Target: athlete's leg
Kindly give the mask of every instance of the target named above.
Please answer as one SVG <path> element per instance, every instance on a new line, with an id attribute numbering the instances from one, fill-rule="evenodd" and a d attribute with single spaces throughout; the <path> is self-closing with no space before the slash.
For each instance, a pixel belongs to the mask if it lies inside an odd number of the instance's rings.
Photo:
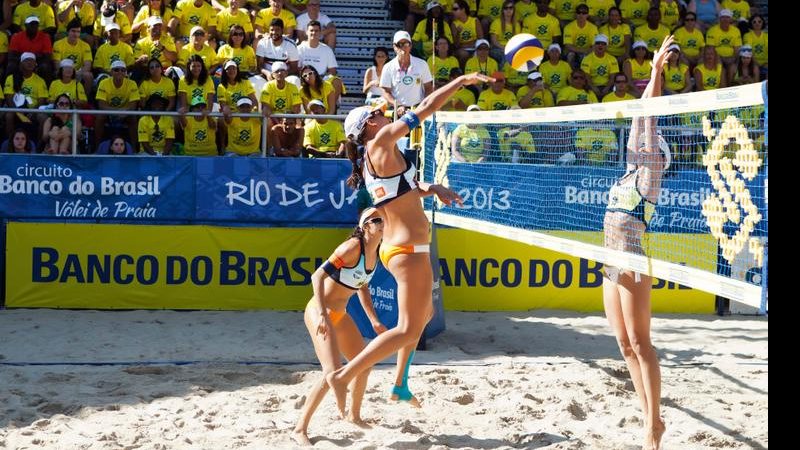
<path id="1" fill-rule="evenodd" d="M 339 323 L 336 328 L 336 333 L 339 344 L 339 349 L 348 361 L 356 357 L 365 347 L 364 340 L 356 325 L 350 316 L 346 315 Z M 361 426 L 365 425 L 361 417 L 361 407 L 369 375 L 371 370 L 365 370 L 353 379 L 349 385 L 351 405 L 349 409 L 347 418 L 352 422 Z"/>
<path id="2" fill-rule="evenodd" d="M 398 323 L 396 327 L 381 334 L 371 341 L 364 350 L 344 367 L 327 376 L 328 383 L 335 392 L 337 404 L 341 413 L 344 413 L 346 400 L 347 384 L 362 372 L 408 345 L 416 344 L 420 337 L 428 320 L 432 306 L 432 292 L 433 276 L 428 253 L 397 255 L 390 260 L 388 269 L 396 279 L 398 286 Z"/>

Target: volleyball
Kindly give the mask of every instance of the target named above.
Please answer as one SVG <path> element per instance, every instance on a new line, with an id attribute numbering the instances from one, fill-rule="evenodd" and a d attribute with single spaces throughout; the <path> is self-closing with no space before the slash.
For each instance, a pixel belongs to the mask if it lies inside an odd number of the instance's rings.
<path id="1" fill-rule="evenodd" d="M 531 71 L 539 66 L 544 56 L 544 49 L 540 40 L 531 34 L 523 33 L 514 36 L 509 40 L 505 47 L 505 59 L 512 67 L 518 71 Z"/>

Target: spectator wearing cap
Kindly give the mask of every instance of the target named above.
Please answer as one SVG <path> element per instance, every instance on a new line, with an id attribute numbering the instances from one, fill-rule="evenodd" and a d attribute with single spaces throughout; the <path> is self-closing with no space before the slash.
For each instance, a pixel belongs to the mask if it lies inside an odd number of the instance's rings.
<path id="1" fill-rule="evenodd" d="M 544 79 L 545 85 L 551 89 L 556 96 L 560 90 L 568 85 L 568 81 L 572 73 L 572 67 L 560 58 L 561 54 L 561 48 L 558 43 L 553 43 L 548 47 L 547 58 L 538 68 Z"/>
<path id="2" fill-rule="evenodd" d="M 327 114 L 335 114 L 337 96 L 332 84 L 328 81 L 323 79 L 316 71 L 313 65 L 307 65 L 301 69 L 301 84 L 300 93 L 301 99 L 306 111 L 308 111 L 308 103 L 314 99 L 318 99 L 323 102 L 326 108 Z"/>
<path id="3" fill-rule="evenodd" d="M 184 154 L 190 156 L 216 156 L 219 154 L 216 139 L 217 120 L 207 114 L 207 105 L 202 97 L 192 98 L 190 105 L 190 112 L 201 113 L 203 115 L 187 117 L 183 112 L 179 117 L 179 122 L 184 132 Z"/>
<path id="4" fill-rule="evenodd" d="M 589 20 L 598 27 L 605 25 L 608 21 L 608 10 L 612 7 L 616 6 L 615 0 L 584 0 L 589 9 Z"/>
<path id="5" fill-rule="evenodd" d="M 608 11 L 608 23 L 599 28 L 599 33 L 608 37 L 607 52 L 616 58 L 618 63 L 622 64 L 627 57 L 632 41 L 631 29 L 627 24 L 623 24 L 620 9 L 616 7 L 611 7 Z"/>
<path id="6" fill-rule="evenodd" d="M 150 155 L 171 155 L 173 148 L 173 143 L 175 136 L 174 121 L 172 117 L 148 114 L 140 117 L 138 124 L 138 142 L 140 146 L 140 152 Z M 159 95 L 153 94 L 145 101 L 145 111 L 165 111 L 167 104 L 167 100 Z"/>
<path id="7" fill-rule="evenodd" d="M 449 102 L 442 110 L 455 111 L 465 111 L 469 105 L 474 105 L 477 101 L 477 97 L 471 88 L 473 86 L 460 86 L 458 90 L 454 93 Z M 452 68 L 448 79 L 451 81 L 464 74 L 459 67 Z"/>
<path id="8" fill-rule="evenodd" d="M 548 6 L 549 0 L 536 0 L 536 12 L 525 17 L 522 21 L 522 32 L 533 34 L 537 37 L 546 49 L 551 43 L 561 43 L 562 32 L 559 20 L 555 16 L 551 14 Z"/>
<path id="9" fill-rule="evenodd" d="M 426 8 L 427 11 L 424 19 L 418 23 L 412 37 L 415 53 L 424 58 L 430 57 L 434 52 L 433 36 L 435 35 L 437 39 L 441 37 L 446 37 L 450 42 L 454 41 L 450 25 L 445 21 L 443 8 L 439 2 L 434 0 L 429 2 Z"/>
<path id="10" fill-rule="evenodd" d="M 65 37 L 69 30 L 68 26 L 73 20 L 78 19 L 79 37 L 81 32 L 88 41 L 93 29 L 93 25 L 96 18 L 97 13 L 95 4 L 89 0 L 65 0 L 57 3 L 56 7 L 58 23 L 58 26 L 55 38 L 58 39 Z"/>
<path id="11" fill-rule="evenodd" d="M 313 120 L 308 121 L 305 128 L 305 136 L 303 144 L 304 148 L 304 154 L 310 157 L 322 158 L 339 157 L 345 157 L 344 146 L 346 139 L 342 122 L 313 117 Z M 309 104 L 309 109 L 312 115 L 318 115 L 325 114 L 324 106 L 320 100 L 312 100 Z"/>
<path id="12" fill-rule="evenodd" d="M 484 34 L 483 29 L 475 17 L 470 16 L 470 6 L 466 0 L 454 0 L 452 8 L 452 19 L 451 24 L 453 37 L 454 53 L 456 57 L 462 65 L 466 63 L 475 48 L 476 41 L 484 38 Z"/>
<path id="13" fill-rule="evenodd" d="M 623 72 L 625 73 L 633 88 L 632 93 L 638 97 L 640 97 L 644 89 L 650 80 L 652 67 L 652 60 L 648 58 L 647 44 L 643 41 L 635 41 L 631 49 L 632 57 L 623 62 Z"/>
<path id="14" fill-rule="evenodd" d="M 7 107 L 14 108 L 29 108 L 34 109 L 43 104 L 47 104 L 48 90 L 44 79 L 35 73 L 36 65 L 36 55 L 30 52 L 24 52 L 20 57 L 18 70 L 12 71 L 5 77 L 4 92 Z M 38 135 L 38 128 L 35 115 L 25 115 L 10 113 L 6 113 L 5 131 L 8 137 L 17 128 L 22 127 L 27 131 L 29 136 Z"/>
<path id="15" fill-rule="evenodd" d="M 270 135 L 273 139 L 269 141 L 272 155 L 278 157 L 299 157 L 302 153 L 305 133 L 306 131 L 303 127 L 299 125 L 299 120 L 291 118 L 281 118 L 278 123 L 272 126 Z"/>
<path id="16" fill-rule="evenodd" d="M 322 35 L 321 40 L 333 50 L 336 46 L 336 27 L 334 22 L 327 15 L 320 13 L 320 0 L 308 0 L 307 7 L 307 11 L 297 16 L 297 28 L 295 33 L 297 37 L 297 42 L 302 42 L 308 38 L 306 32 L 308 24 L 312 21 L 316 21 L 320 22 Z"/>
<path id="17" fill-rule="evenodd" d="M 751 15 L 751 7 L 748 1 L 742 0 L 722 0 L 721 5 L 723 9 L 729 9 L 732 13 L 732 18 L 734 22 L 748 21 Z"/>
<path id="18" fill-rule="evenodd" d="M 36 17 L 38 20 L 38 28 L 43 32 L 51 35 L 56 32 L 56 28 L 55 15 L 52 6 L 40 0 L 30 0 L 19 3 L 14 9 L 13 14 L 13 31 L 25 29 L 30 17 Z"/>
<path id="19" fill-rule="evenodd" d="M 433 91 L 433 78 L 427 63 L 423 60 L 411 55 L 412 40 L 408 32 L 402 30 L 395 33 L 393 39 L 394 48 L 397 56 L 385 65 L 379 85 L 384 91 L 384 98 L 394 109 L 397 117 L 403 116 L 408 108 L 414 107 Z"/>
<path id="20" fill-rule="evenodd" d="M 697 91 L 709 90 L 727 87 L 726 73 L 714 46 L 712 45 L 706 45 L 703 49 L 703 57 L 701 63 L 696 66 L 694 70 L 694 75 Z"/>
<path id="21" fill-rule="evenodd" d="M 211 5 L 204 0 L 186 0 L 178 3 L 174 13 L 178 23 L 177 34 L 181 38 L 178 44 L 191 42 L 193 32 L 196 26 L 208 33 L 208 41 L 215 42 L 212 48 L 216 48 L 215 41 L 217 33 L 217 13 Z"/>
<path id="22" fill-rule="evenodd" d="M 338 64 L 335 56 L 333 50 L 321 41 L 321 24 L 317 21 L 310 21 L 306 29 L 307 33 L 308 39 L 302 43 L 297 48 L 300 57 L 299 66 L 302 67 L 309 65 L 313 65 L 317 71 L 325 80 L 330 82 L 334 88 L 336 93 L 336 100 L 347 92 L 341 79 L 336 76 Z M 335 111 L 336 105 L 328 105 L 329 108 L 333 107 Z"/>
<path id="23" fill-rule="evenodd" d="M 232 26 L 239 26 L 242 30 L 242 44 L 247 46 L 247 43 L 253 42 L 254 34 L 254 28 L 247 10 L 243 8 L 246 2 L 245 0 L 230 0 L 228 7 L 221 10 L 217 15 L 217 29 L 220 35 L 224 37 L 227 34 L 232 33 Z M 230 36 L 226 43 L 231 44 Z"/>
<path id="24" fill-rule="evenodd" d="M 511 107 L 517 105 L 517 98 L 515 94 L 509 90 L 505 88 L 505 75 L 501 72 L 497 71 L 490 76 L 496 80 L 490 83 L 491 87 L 481 92 L 478 98 L 477 105 L 484 111 L 494 111 L 511 109 Z"/>
<path id="25" fill-rule="evenodd" d="M 227 38 L 226 43 L 217 49 L 217 62 L 221 64 L 226 61 L 232 61 L 236 62 L 240 72 L 245 76 L 249 76 L 257 73 L 257 63 L 255 51 L 248 43 L 245 30 L 240 24 L 234 24 L 230 26 Z"/>
<path id="26" fill-rule="evenodd" d="M 172 21 L 174 14 L 173 9 L 168 5 L 169 1 L 161 0 L 145 0 L 134 18 L 131 28 L 132 33 L 141 34 L 145 34 L 146 30 L 151 26 L 153 17 L 160 17 L 165 33 L 170 26 L 171 21 L 173 25 L 177 25 L 178 20 Z M 172 32 L 176 31 L 173 27 Z"/>
<path id="27" fill-rule="evenodd" d="M 628 92 L 630 88 L 627 76 L 622 72 L 617 72 L 612 76 L 613 84 L 613 89 L 602 98 L 602 102 L 605 103 L 628 100 L 634 100 L 637 98 Z"/>
<path id="28" fill-rule="evenodd" d="M 104 32 L 108 33 L 110 25 L 115 24 L 119 27 L 120 34 L 119 39 L 124 42 L 130 44 L 132 40 L 132 30 L 129 17 L 121 10 L 119 10 L 117 3 L 112 0 L 106 0 L 100 8 L 100 14 L 97 14 L 94 24 L 92 41 L 89 45 L 93 45 L 100 41 Z"/>
<path id="29" fill-rule="evenodd" d="M 718 22 L 718 17 L 722 7 L 718 0 L 690 0 L 686 11 L 695 13 L 700 30 L 704 32 L 711 26 Z"/>
<path id="30" fill-rule="evenodd" d="M 760 68 L 753 56 L 752 48 L 748 45 L 743 45 L 739 50 L 735 64 L 730 65 L 727 70 L 727 78 L 730 86 L 742 85 L 745 84 L 756 83 L 760 81 Z"/>
<path id="31" fill-rule="evenodd" d="M 22 54 L 27 52 L 32 53 L 36 56 L 37 69 L 40 75 L 47 81 L 51 79 L 53 74 L 52 61 L 52 45 L 49 35 L 39 30 L 39 17 L 31 15 L 25 21 L 25 30 L 14 34 L 10 41 L 8 56 L 8 64 L 6 70 L 6 74 L 13 74 L 17 69 L 17 65 Z"/>
<path id="32" fill-rule="evenodd" d="M 295 29 L 297 25 L 295 15 L 290 11 L 284 8 L 284 0 L 269 0 L 270 7 L 261 9 L 257 14 L 254 21 L 256 41 L 260 40 L 267 32 L 269 26 L 273 21 L 273 19 L 282 19 L 283 27 L 284 36 L 290 39 L 293 38 Z"/>
<path id="33" fill-rule="evenodd" d="M 74 62 L 71 59 L 67 58 L 60 61 L 57 76 L 50 84 L 48 92 L 49 103 L 54 104 L 57 97 L 63 94 L 67 95 L 73 101 L 75 105 L 84 108 L 87 104 L 87 97 L 84 85 L 77 80 L 75 66 Z"/>
<path id="34" fill-rule="evenodd" d="M 589 10 L 587 4 L 581 4 L 576 7 L 576 19 L 565 26 L 563 33 L 563 40 L 568 63 L 574 68 L 579 67 L 581 61 L 587 54 L 591 52 L 593 40 L 598 33 L 598 28 L 591 22 L 588 19 Z"/>
<path id="35" fill-rule="evenodd" d="M 215 50 L 206 43 L 206 32 L 201 26 L 194 26 L 190 33 L 190 42 L 179 49 L 177 65 L 186 71 L 186 65 L 190 57 L 194 55 L 199 55 L 209 73 L 214 73 L 219 64 L 217 61 L 217 56 Z"/>
<path id="36" fill-rule="evenodd" d="M 61 67 L 61 62 L 66 59 L 71 60 L 77 73 L 76 79 L 80 80 L 84 85 L 86 92 L 91 92 L 93 80 L 91 68 L 93 57 L 92 51 L 89 45 L 80 38 L 81 32 L 81 22 L 79 18 L 75 18 L 66 25 L 67 35 L 53 44 L 53 58 L 55 67 Z"/>
<path id="37" fill-rule="evenodd" d="M 286 81 L 288 70 L 287 65 L 283 62 L 277 61 L 272 63 L 271 70 L 273 80 L 266 83 L 260 95 L 261 111 L 264 116 L 269 116 L 273 114 L 285 114 L 289 113 L 296 114 L 300 112 L 301 105 L 305 100 L 301 91 L 293 84 Z M 273 141 L 271 134 L 271 130 L 273 126 L 281 123 L 281 119 L 270 118 L 268 132 L 268 143 Z M 333 89 L 328 82 L 327 91 L 332 95 Z M 330 96 L 329 100 L 334 103 L 334 99 Z M 306 105 L 306 111 L 310 110 Z M 314 68 L 310 66 L 311 70 Z"/>
<path id="38" fill-rule="evenodd" d="M 726 67 L 733 64 L 739 48 L 742 44 L 742 39 L 740 30 L 736 27 L 732 25 L 732 12 L 727 9 L 720 10 L 719 23 L 710 27 L 706 33 L 706 45 L 710 45 L 715 47 L 722 63 Z"/>
<path id="39" fill-rule="evenodd" d="M 519 107 L 524 109 L 531 108 L 551 107 L 555 105 L 553 94 L 544 84 L 544 79 L 541 73 L 534 71 L 529 74 L 527 78 L 527 84 L 519 89 L 517 93 L 518 103 Z"/>
<path id="40" fill-rule="evenodd" d="M 257 99 L 252 83 L 247 80 L 235 61 L 229 59 L 223 66 L 223 72 L 220 83 L 217 87 L 217 99 L 223 114 L 229 115 L 232 108 L 236 109 L 236 104 L 240 98 L 246 97 L 250 98 L 252 104 L 257 105 Z"/>
<path id="41" fill-rule="evenodd" d="M 466 73 L 479 72 L 485 75 L 489 76 L 493 73 L 499 71 L 499 66 L 496 60 L 490 57 L 490 43 L 485 39 L 480 39 L 476 42 L 475 55 L 467 60 L 464 69 Z M 484 85 L 480 87 L 483 89 Z"/>
<path id="42" fill-rule="evenodd" d="M 260 156 L 259 148 L 261 136 L 261 120 L 251 117 L 238 117 L 226 116 L 224 119 L 227 131 L 227 136 L 224 156 L 248 156 L 255 157 Z M 238 113 L 251 113 L 254 105 L 248 97 L 243 97 L 237 101 Z"/>
<path id="43" fill-rule="evenodd" d="M 580 69 L 577 69 L 572 72 L 570 79 L 570 84 L 559 91 L 556 101 L 557 106 L 562 106 L 592 103 L 597 103 L 598 100 L 595 94 L 588 86 L 588 75 Z"/>
<path id="44" fill-rule="evenodd" d="M 151 58 L 147 65 L 147 77 L 140 82 L 139 89 L 141 104 L 144 108 L 144 101 L 152 95 L 158 95 L 166 99 L 168 103 L 166 108 L 169 112 L 175 110 L 176 100 L 176 88 L 173 80 L 167 77 L 163 76 L 164 68 L 159 59 Z"/>
<path id="45" fill-rule="evenodd" d="M 140 99 L 138 87 L 135 82 L 128 77 L 126 64 L 121 60 L 114 60 L 110 66 L 111 77 L 103 78 L 98 85 L 96 97 L 99 110 L 113 111 L 136 110 Z M 123 133 L 123 129 L 127 128 L 129 142 L 136 142 L 136 134 L 137 126 L 136 115 L 117 116 L 112 115 L 97 115 L 95 119 L 95 132 L 98 142 L 102 142 L 107 136 L 109 129 L 116 128 L 118 132 Z"/>
<path id="46" fill-rule="evenodd" d="M 691 91 L 693 87 L 690 77 L 691 72 L 689 66 L 685 64 L 681 56 L 681 50 L 679 44 L 672 44 L 668 49 L 667 62 L 663 70 L 664 76 L 663 95 L 669 95 L 681 93 L 686 93 Z"/>
<path id="47" fill-rule="evenodd" d="M 702 32 L 697 25 L 697 15 L 692 12 L 686 12 L 684 19 L 684 26 L 677 28 L 674 32 L 674 43 L 680 47 L 682 59 L 690 65 L 690 69 L 696 65 L 700 58 L 701 49 L 705 46 L 705 38 Z"/>
<path id="48" fill-rule="evenodd" d="M 178 103 L 179 109 L 187 110 L 193 98 L 200 97 L 204 99 L 206 105 L 213 105 L 216 91 L 214 84 L 202 59 L 199 55 L 192 55 L 187 63 L 188 69 L 178 83 Z"/>
<path id="49" fill-rule="evenodd" d="M 670 29 L 660 23 L 661 19 L 661 10 L 657 7 L 651 7 L 648 11 L 647 20 L 646 24 L 636 28 L 634 32 L 634 41 L 642 41 L 646 43 L 648 51 L 652 53 L 658 50 L 664 39 L 670 34 Z"/>
<path id="50" fill-rule="evenodd" d="M 766 75 L 768 64 L 768 32 L 765 30 L 766 26 L 766 22 L 763 16 L 759 14 L 754 14 L 750 20 L 751 30 L 746 33 L 743 38 L 743 42 L 752 47 L 755 60 L 759 65 L 762 72 L 762 79 Z"/>
<path id="51" fill-rule="evenodd" d="M 598 98 L 602 98 L 613 86 L 613 82 L 610 75 L 620 71 L 619 65 L 615 57 L 606 52 L 608 44 L 608 37 L 602 34 L 597 34 L 594 39 L 593 51 L 584 58 L 581 63 L 581 68 L 589 77 L 589 87 L 594 91 Z"/>
<path id="52" fill-rule="evenodd" d="M 485 126 L 477 123 L 462 123 L 456 127 L 451 136 L 451 155 L 452 161 L 459 162 L 479 163 L 485 161 L 491 146 L 491 135 Z M 467 112 L 478 111 L 482 110 L 477 104 L 473 104 L 467 107 Z"/>
<path id="53" fill-rule="evenodd" d="M 93 63 L 93 69 L 96 74 L 105 73 L 110 73 L 112 63 L 118 61 L 124 63 L 126 67 L 132 68 L 135 62 L 133 50 L 126 42 L 122 42 L 120 36 L 120 26 L 116 23 L 110 23 L 107 27 L 108 40 L 97 49 Z"/>
<path id="54" fill-rule="evenodd" d="M 683 5 L 677 0 L 659 0 L 659 10 L 661 14 L 661 18 L 660 22 L 669 30 L 673 30 L 678 25 L 680 18 L 684 13 L 685 5 Z"/>
<path id="55" fill-rule="evenodd" d="M 168 34 L 164 32 L 164 26 L 163 19 L 159 16 L 151 16 L 148 22 L 148 32 L 146 36 L 143 32 L 137 41 L 133 49 L 136 67 L 143 73 L 147 74 L 146 68 L 152 58 L 158 59 L 162 66 L 170 67 L 178 60 L 178 54 L 176 45 L 172 38 Z"/>
<path id="56" fill-rule="evenodd" d="M 510 39 L 515 35 L 521 32 L 522 27 L 516 13 L 513 0 L 505 0 L 502 5 L 502 10 L 500 16 L 494 19 L 489 26 L 489 38 L 491 45 L 490 54 L 496 61 L 503 62 L 505 59 L 504 52 L 505 46 Z"/>
<path id="57" fill-rule="evenodd" d="M 277 18 L 272 20 L 269 26 L 269 35 L 259 41 L 255 52 L 257 60 L 257 65 L 261 74 L 268 80 L 272 79 L 270 69 L 271 66 L 274 62 L 279 61 L 286 63 L 290 74 L 295 75 L 299 74 L 299 64 L 300 56 L 297 46 L 290 39 L 285 39 L 283 34 L 284 24 L 281 19 Z"/>
<path id="58" fill-rule="evenodd" d="M 634 29 L 645 24 L 647 13 L 651 5 L 650 0 L 620 0 L 619 7 L 624 23 L 628 24 Z"/>

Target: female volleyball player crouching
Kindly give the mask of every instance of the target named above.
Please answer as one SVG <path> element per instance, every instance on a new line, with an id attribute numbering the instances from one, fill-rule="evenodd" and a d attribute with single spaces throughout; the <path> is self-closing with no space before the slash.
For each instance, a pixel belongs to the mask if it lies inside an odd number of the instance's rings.
<path id="1" fill-rule="evenodd" d="M 652 280 L 650 276 L 606 265 L 603 289 L 605 311 L 627 365 L 646 420 L 646 434 L 643 449 L 656 450 L 660 448 L 660 443 L 665 427 L 659 412 L 661 383 L 658 359 L 650 337 L 651 307 L 650 297 Z M 604 219 L 604 236 L 605 246 L 612 249 L 637 254 L 644 254 L 642 239 L 654 211 L 661 187 L 662 179 L 670 163 L 669 147 L 656 131 L 656 117 L 640 118 L 634 118 L 627 147 L 627 171 L 609 190 L 609 201 Z M 641 98 L 661 96 L 662 74 L 668 52 L 667 48 L 673 43 L 673 36 L 668 36 L 653 57 L 651 78 Z"/>
<path id="2" fill-rule="evenodd" d="M 338 246 L 331 257 L 311 275 L 314 295 L 307 305 L 304 314 L 305 323 L 311 336 L 317 356 L 322 366 L 323 376 L 312 388 L 307 397 L 302 414 L 293 432 L 292 438 L 301 445 L 312 445 L 306 432 L 312 416 L 328 389 L 324 376 L 341 367 L 341 354 L 350 361 L 364 348 L 364 341 L 352 318 L 346 312 L 347 302 L 353 291 L 357 290 L 360 301 L 376 333 L 380 334 L 386 331 L 386 327 L 379 321 L 373 307 L 368 284 L 374 273 L 378 258 L 378 248 L 383 235 L 383 221 L 377 209 L 368 207 L 362 213 L 357 227 L 346 241 Z M 352 406 L 348 420 L 359 425 L 364 424 L 359 413 L 369 374 L 368 369 L 356 377 L 351 388 Z"/>
<path id="3" fill-rule="evenodd" d="M 446 187 L 415 181 L 416 168 L 397 149 L 396 142 L 447 102 L 460 87 L 494 80 L 481 74 L 474 73 L 461 76 L 435 91 L 420 103 L 415 112 L 408 112 L 396 122 L 390 122 L 379 108 L 364 106 L 351 111 L 345 120 L 346 152 L 353 165 L 353 172 L 347 184 L 355 189 L 363 179 L 375 206 L 382 212 L 385 224 L 384 239 L 380 249 L 381 261 L 397 281 L 398 323 L 396 327 L 378 336 L 355 358 L 344 367 L 326 376 L 328 383 L 335 393 L 340 413 L 344 414 L 348 383 L 377 363 L 398 351 L 398 367 L 405 366 L 405 373 L 392 392 L 398 400 L 412 400 L 405 381 L 413 350 L 432 314 L 432 292 L 433 276 L 429 256 L 429 239 L 430 225 L 421 205 L 421 197 L 434 194 L 446 205 L 463 202 L 460 196 Z M 363 166 L 359 159 L 358 144 L 364 144 Z"/>

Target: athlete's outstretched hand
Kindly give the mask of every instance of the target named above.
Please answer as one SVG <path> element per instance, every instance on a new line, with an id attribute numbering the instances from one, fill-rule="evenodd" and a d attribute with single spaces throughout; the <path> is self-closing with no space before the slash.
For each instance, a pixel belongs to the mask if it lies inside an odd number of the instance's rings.
<path id="1" fill-rule="evenodd" d="M 463 205 L 463 198 L 458 194 L 454 191 L 442 185 L 436 184 L 430 186 L 430 189 L 436 196 L 441 202 L 450 207 L 455 201 L 459 206 Z"/>
<path id="2" fill-rule="evenodd" d="M 664 40 L 661 45 L 659 49 L 654 53 L 653 58 L 653 68 L 663 69 L 666 63 L 668 52 L 669 54 L 668 47 L 674 43 L 674 35 L 668 35 Z"/>
<path id="3" fill-rule="evenodd" d="M 489 82 L 495 82 L 496 79 L 480 73 L 478 72 L 475 72 L 463 75 L 462 82 L 463 85 L 471 85 Z"/>

